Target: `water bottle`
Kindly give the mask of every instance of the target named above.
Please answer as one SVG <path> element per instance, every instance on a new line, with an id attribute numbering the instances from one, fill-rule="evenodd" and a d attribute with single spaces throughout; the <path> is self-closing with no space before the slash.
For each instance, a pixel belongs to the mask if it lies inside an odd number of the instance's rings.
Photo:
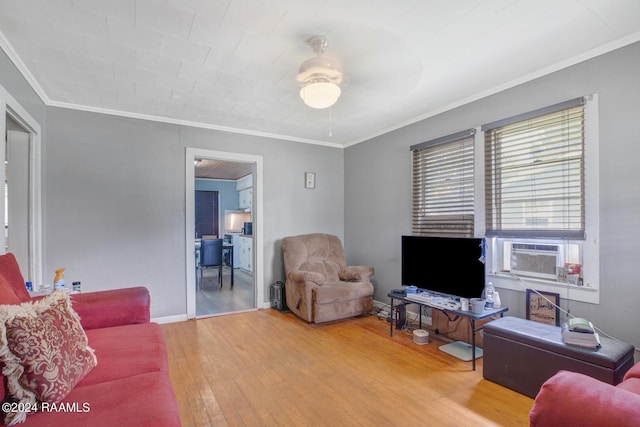
<path id="1" fill-rule="evenodd" d="M 483 297 L 485 300 L 485 307 L 488 308 L 493 308 L 494 306 L 495 298 L 494 300 L 495 289 L 492 283 L 493 282 L 488 282 L 483 293 Z"/>

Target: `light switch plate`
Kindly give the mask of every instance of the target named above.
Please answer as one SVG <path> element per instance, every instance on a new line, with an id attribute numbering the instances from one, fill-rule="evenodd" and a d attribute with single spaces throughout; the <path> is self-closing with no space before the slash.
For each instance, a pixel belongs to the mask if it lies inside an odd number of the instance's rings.
<path id="1" fill-rule="evenodd" d="M 306 172 L 305 175 L 305 188 L 310 189 L 314 189 L 315 187 L 315 173 L 310 172 Z"/>

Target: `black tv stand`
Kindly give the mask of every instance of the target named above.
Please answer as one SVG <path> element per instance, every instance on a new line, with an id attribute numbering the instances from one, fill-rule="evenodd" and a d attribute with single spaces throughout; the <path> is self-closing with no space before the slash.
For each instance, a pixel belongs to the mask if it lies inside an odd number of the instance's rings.
<path id="1" fill-rule="evenodd" d="M 440 311 L 446 314 L 451 313 L 455 314 L 456 318 L 460 317 L 464 317 L 468 318 L 471 324 L 472 336 L 472 369 L 476 370 L 476 332 L 482 329 L 482 326 L 476 329 L 476 321 L 486 319 L 498 315 L 503 318 L 504 313 L 508 311 L 508 307 L 503 307 L 495 309 L 484 309 L 483 314 L 475 314 L 470 311 L 454 310 L 450 310 L 428 304 L 430 303 L 408 299 L 406 297 L 406 293 L 399 293 L 394 290 L 387 295 L 390 297 L 390 312 L 393 316 L 394 308 L 394 301 L 396 300 L 400 301 L 403 306 L 410 304 L 415 304 L 419 306 L 419 328 L 422 329 L 422 306 L 426 306 Z M 393 336 L 393 322 L 390 322 L 390 336 Z"/>

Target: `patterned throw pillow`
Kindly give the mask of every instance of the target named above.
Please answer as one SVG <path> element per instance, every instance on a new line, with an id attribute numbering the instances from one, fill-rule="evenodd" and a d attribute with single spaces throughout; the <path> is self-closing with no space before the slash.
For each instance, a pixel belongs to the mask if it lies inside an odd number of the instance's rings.
<path id="1" fill-rule="evenodd" d="M 88 341 L 77 314 L 72 308 L 68 294 L 64 291 L 58 291 L 38 301 L 25 303 L 18 305 L 0 305 L 0 362 L 4 363 L 3 373 L 6 377 L 9 394 L 26 408 L 32 407 L 36 401 L 53 403 L 61 401 L 68 395 L 76 384 L 86 376 L 97 363 L 94 351 L 88 345 Z M 5 424 L 11 425 L 25 420 L 29 412 L 10 412 L 5 419 Z"/>

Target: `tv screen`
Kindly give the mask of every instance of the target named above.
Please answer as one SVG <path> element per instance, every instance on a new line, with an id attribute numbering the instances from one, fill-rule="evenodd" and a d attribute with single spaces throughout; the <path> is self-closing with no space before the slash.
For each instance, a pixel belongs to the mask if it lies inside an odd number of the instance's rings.
<path id="1" fill-rule="evenodd" d="M 476 238 L 458 238 L 411 236 L 402 236 L 402 286 L 413 286 L 435 292 L 455 296 L 469 298 L 481 297 L 485 284 L 485 265 L 480 260 L 482 253 L 482 239 Z"/>

